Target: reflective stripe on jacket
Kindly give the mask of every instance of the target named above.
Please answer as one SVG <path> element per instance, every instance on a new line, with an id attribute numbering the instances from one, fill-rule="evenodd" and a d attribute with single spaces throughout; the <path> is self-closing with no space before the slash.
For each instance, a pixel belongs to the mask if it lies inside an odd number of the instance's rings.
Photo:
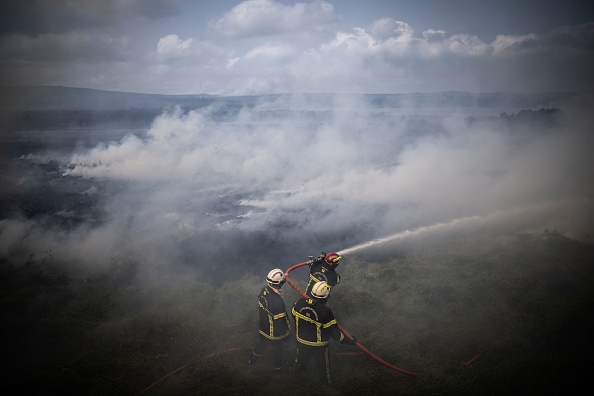
<path id="1" fill-rule="evenodd" d="M 338 325 L 330 308 L 323 304 L 323 303 L 311 298 L 301 298 L 295 304 L 292 309 L 292 314 L 295 320 L 295 335 L 296 339 L 299 343 L 311 346 L 323 346 L 328 345 L 330 337 L 340 342 L 344 339 L 344 335 L 339 330 Z"/>
<path id="2" fill-rule="evenodd" d="M 326 263 L 324 259 L 320 259 L 313 262 L 310 266 L 310 271 L 309 280 L 306 289 L 305 293 L 309 296 L 311 296 L 311 290 L 314 284 L 321 281 L 326 281 L 331 288 L 338 284 L 340 281 L 340 275 L 335 271 L 335 267 L 330 265 Z"/>
<path id="3" fill-rule="evenodd" d="M 258 297 L 259 311 L 259 333 L 265 337 L 272 340 L 279 340 L 289 336 L 289 319 L 286 311 L 286 307 L 284 301 L 280 295 L 273 290 L 270 286 L 263 287 Z"/>

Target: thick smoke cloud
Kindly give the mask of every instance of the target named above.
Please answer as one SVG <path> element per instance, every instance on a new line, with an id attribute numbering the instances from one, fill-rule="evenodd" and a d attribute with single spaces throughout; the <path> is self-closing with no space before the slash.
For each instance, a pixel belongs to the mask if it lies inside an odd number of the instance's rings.
<path id="1" fill-rule="evenodd" d="M 217 106 L 189 111 L 174 109 L 156 118 L 144 137 L 132 135 L 69 155 L 63 178 L 81 178 L 97 184 L 115 183 L 118 187 L 101 201 L 106 215 L 101 224 L 82 226 L 74 232 L 52 231 L 29 224 L 5 222 L 2 236 L 4 252 L 26 241 L 25 234 L 35 241 L 39 257 L 51 249 L 53 255 L 96 265 L 121 255 L 141 261 L 148 267 L 166 268 L 173 266 L 207 268 L 212 261 L 245 259 L 244 268 L 290 264 L 321 250 L 345 250 L 357 244 L 392 235 L 469 235 L 477 232 L 500 233 L 556 231 L 570 238 L 587 240 L 591 230 L 594 165 L 589 152 L 594 137 L 587 130 L 592 121 L 586 110 L 590 99 L 579 96 L 559 105 L 564 115 L 554 126 L 532 121 L 510 126 L 500 116 L 469 118 L 467 114 L 403 116 L 391 109 L 371 109 L 361 97 L 338 96 L 324 106 L 307 102 L 304 97 L 294 96 L 291 101 L 264 102 L 254 107 L 245 107 L 235 115 L 223 115 Z"/>

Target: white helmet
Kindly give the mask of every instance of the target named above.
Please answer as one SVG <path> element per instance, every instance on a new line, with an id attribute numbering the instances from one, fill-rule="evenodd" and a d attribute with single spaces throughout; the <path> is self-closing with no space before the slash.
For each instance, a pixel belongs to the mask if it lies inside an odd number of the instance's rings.
<path id="1" fill-rule="evenodd" d="M 284 284 L 285 280 L 285 276 L 282 270 L 277 268 L 270 271 L 266 277 L 266 281 L 271 285 L 279 286 L 280 285 Z"/>
<path id="2" fill-rule="evenodd" d="M 315 298 L 324 299 L 328 297 L 331 288 L 326 281 L 321 281 L 316 283 L 315 283 L 311 291 L 313 297 Z"/>

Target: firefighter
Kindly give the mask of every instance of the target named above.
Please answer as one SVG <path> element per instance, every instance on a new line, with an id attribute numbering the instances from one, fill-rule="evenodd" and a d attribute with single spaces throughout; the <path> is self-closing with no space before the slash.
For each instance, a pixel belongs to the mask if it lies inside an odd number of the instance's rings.
<path id="1" fill-rule="evenodd" d="M 332 385 L 330 367 L 329 344 L 330 338 L 351 346 L 356 343 L 356 338 L 346 336 L 340 331 L 332 311 L 326 304 L 331 289 L 327 282 L 321 281 L 314 284 L 311 291 L 311 296 L 301 298 L 293 306 L 292 313 L 295 323 L 295 336 L 297 351 L 296 364 L 295 368 L 297 372 L 304 373 L 311 359 L 315 362 L 318 373 L 318 379 L 321 385 L 326 386 Z"/>
<path id="2" fill-rule="evenodd" d="M 284 350 L 289 342 L 290 328 L 290 324 L 284 301 L 282 297 L 282 286 L 286 282 L 285 275 L 281 269 L 274 269 L 268 273 L 266 278 L 267 286 L 263 287 L 260 292 L 258 297 L 259 311 L 259 340 L 253 349 L 247 364 L 254 364 L 264 353 L 268 349 L 270 350 L 274 368 L 274 370 L 281 370 Z"/>
<path id="3" fill-rule="evenodd" d="M 327 254 L 323 252 L 316 260 L 311 255 L 308 263 L 310 270 L 310 274 L 305 293 L 309 296 L 311 296 L 312 287 L 316 282 L 325 281 L 331 289 L 340 282 L 340 275 L 336 272 L 336 268 L 340 262 L 341 256 L 334 252 Z"/>

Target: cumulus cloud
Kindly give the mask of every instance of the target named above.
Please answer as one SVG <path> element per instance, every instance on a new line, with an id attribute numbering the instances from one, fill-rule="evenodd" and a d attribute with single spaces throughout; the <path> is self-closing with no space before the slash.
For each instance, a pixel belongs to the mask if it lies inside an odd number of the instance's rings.
<path id="1" fill-rule="evenodd" d="M 172 34 L 161 38 L 157 45 L 157 55 L 165 57 L 171 57 L 182 56 L 189 52 L 191 47 L 194 40 L 191 38 L 184 40 L 182 40 L 178 35 Z"/>
<path id="2" fill-rule="evenodd" d="M 249 60 L 254 59 L 260 57 L 264 57 L 270 59 L 279 59 L 286 58 L 292 54 L 292 49 L 286 46 L 272 45 L 267 45 L 263 46 L 257 47 L 251 50 L 246 54 L 245 59 Z"/>
<path id="3" fill-rule="evenodd" d="M 492 44 L 494 48 L 494 55 L 501 54 L 507 52 L 512 52 L 529 48 L 536 46 L 538 42 L 538 36 L 534 34 L 527 34 L 529 35 L 513 36 L 501 35 L 497 36 L 495 40 Z"/>
<path id="4" fill-rule="evenodd" d="M 404 22 L 396 20 L 392 18 L 383 18 L 371 24 L 370 33 L 373 38 L 379 42 L 394 41 L 398 43 L 405 44 L 411 41 L 413 34 L 413 30 L 411 26 Z"/>
<path id="5" fill-rule="evenodd" d="M 422 30 L 391 15 L 379 18 L 365 26 L 347 25 L 330 2 L 320 1 L 286 4 L 270 0 L 243 1 L 213 21 L 205 31 L 174 29 L 147 36 L 144 30 L 134 33 L 134 27 L 146 29 L 149 24 L 142 25 L 131 14 L 165 17 L 176 10 L 176 3 L 163 0 L 151 2 L 109 2 L 98 4 L 84 1 L 77 11 L 67 2 L 55 13 L 76 21 L 85 21 L 84 15 L 96 15 L 95 23 L 63 24 L 64 30 L 53 30 L 48 27 L 37 33 L 14 30 L 0 39 L 0 52 L 5 79 L 15 84 L 24 84 L 45 79 L 55 85 L 82 86 L 106 89 L 173 94 L 180 93 L 203 93 L 233 95 L 296 92 L 404 93 L 411 92 L 467 91 L 474 92 L 590 91 L 594 81 L 590 66 L 594 57 L 591 38 L 594 34 L 594 23 L 557 27 L 546 33 L 500 34 L 491 42 L 485 42 L 475 35 L 432 28 Z M 10 1 L 6 7 L 33 17 L 34 9 L 47 10 L 41 2 L 33 2 L 29 8 Z M 61 62 L 62 73 L 56 72 L 54 61 Z M 154 40 L 148 45 L 143 45 L 145 39 Z M 112 22 L 109 15 L 121 19 Z"/>
<path id="6" fill-rule="evenodd" d="M 241 2 L 216 21 L 210 24 L 209 28 L 213 34 L 229 37 L 243 38 L 255 36 L 264 36 L 287 33 L 312 28 L 317 28 L 321 25 L 335 21 L 336 17 L 333 5 L 324 1 L 315 1 L 311 3 L 296 3 L 292 5 L 285 5 L 272 0 L 252 0 Z"/>

